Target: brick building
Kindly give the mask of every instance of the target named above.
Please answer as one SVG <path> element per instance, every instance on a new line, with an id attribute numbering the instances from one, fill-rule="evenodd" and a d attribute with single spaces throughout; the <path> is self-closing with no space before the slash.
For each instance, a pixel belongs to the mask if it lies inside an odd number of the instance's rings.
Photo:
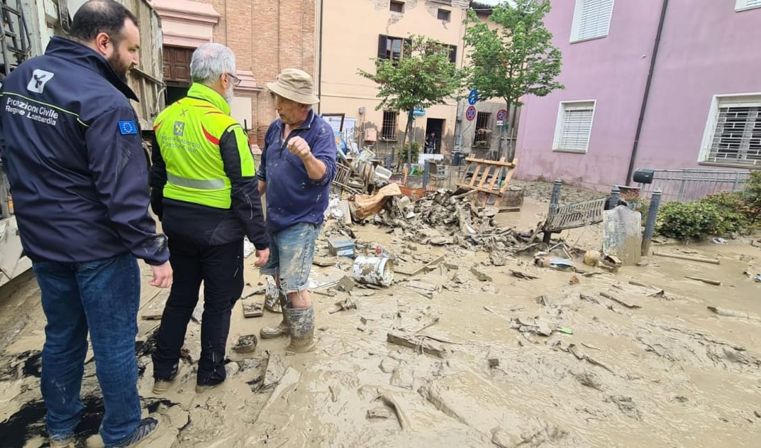
<path id="1" fill-rule="evenodd" d="M 248 128 L 253 139 L 261 145 L 266 128 L 275 116 L 272 97 L 264 87 L 266 82 L 273 80 L 282 68 L 295 67 L 314 74 L 316 62 L 315 49 L 315 28 L 316 6 L 313 0 L 153 0 L 151 4 L 156 9 L 162 20 L 163 37 L 164 79 L 167 85 L 166 97 L 168 103 L 182 97 L 190 83 L 188 66 L 192 52 L 198 45 L 207 42 L 218 42 L 228 46 L 236 53 L 238 77 L 243 81 L 236 90 L 232 108 L 232 115 Z"/>

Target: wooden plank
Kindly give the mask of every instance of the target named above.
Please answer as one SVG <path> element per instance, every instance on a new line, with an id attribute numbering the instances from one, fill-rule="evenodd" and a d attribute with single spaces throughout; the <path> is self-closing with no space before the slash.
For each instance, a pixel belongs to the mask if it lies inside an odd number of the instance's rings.
<path id="1" fill-rule="evenodd" d="M 410 348 L 420 352 L 433 355 L 443 359 L 446 351 L 442 345 L 423 336 L 412 335 L 399 332 L 389 332 L 387 335 L 387 342 L 398 345 Z"/>
<path id="2" fill-rule="evenodd" d="M 691 276 L 686 276 L 686 278 L 697 281 L 716 286 L 721 286 L 721 281 L 718 281 L 699 277 Z"/>
<path id="3" fill-rule="evenodd" d="M 478 177 L 478 173 L 479 173 L 482 167 L 482 165 L 478 164 L 476 166 L 469 185 L 472 187 L 474 186 L 476 182 Z"/>
<path id="4" fill-rule="evenodd" d="M 478 186 L 480 188 L 482 188 L 492 170 L 492 166 L 488 164 L 485 168 L 484 172 L 482 175 L 481 180 Z"/>
<path id="5" fill-rule="evenodd" d="M 502 175 L 504 169 L 507 169 L 503 167 L 497 169 L 495 174 L 493 178 L 488 187 L 488 189 L 493 191 L 496 184 L 498 180 Z"/>
<path id="6" fill-rule="evenodd" d="M 636 304 L 629 303 L 611 294 L 604 292 L 600 292 L 601 296 L 620 304 L 621 305 L 627 308 L 632 309 L 637 309 L 641 308 L 641 306 Z"/>
<path id="7" fill-rule="evenodd" d="M 479 164 L 488 165 L 493 165 L 502 166 L 510 168 L 514 168 L 516 161 L 510 162 L 497 161 L 482 159 L 469 158 L 465 160 L 468 162 L 474 162 Z"/>
<path id="8" fill-rule="evenodd" d="M 653 255 L 657 256 L 677 259 L 691 261 L 720 265 L 720 259 L 710 258 L 694 257 L 685 255 L 657 252 L 653 251 Z"/>
<path id="9" fill-rule="evenodd" d="M 500 190 L 499 189 L 500 194 L 503 194 L 509 187 L 509 185 L 515 171 L 514 166 L 513 169 L 509 169 L 505 178 L 504 183 Z M 517 159 L 514 159 L 513 164 L 513 165 L 517 164 Z"/>

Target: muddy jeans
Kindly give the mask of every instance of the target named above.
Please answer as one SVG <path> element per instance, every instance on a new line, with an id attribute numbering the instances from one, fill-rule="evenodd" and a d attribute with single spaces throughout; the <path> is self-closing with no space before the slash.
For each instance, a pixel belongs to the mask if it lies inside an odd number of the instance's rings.
<path id="1" fill-rule="evenodd" d="M 172 289 L 163 313 L 157 340 L 157 348 L 153 355 L 154 379 L 171 379 L 178 363 L 188 324 L 199 298 L 199 290 L 202 280 L 204 284 L 204 308 L 201 325 L 201 356 L 198 369 L 197 385 L 213 385 L 223 382 L 226 376 L 224 363 L 227 337 L 229 332 L 231 311 L 235 302 L 239 299 L 243 289 L 243 240 L 223 245 L 206 245 L 164 229 L 169 239 L 170 260 L 174 274 Z"/>
<path id="2" fill-rule="evenodd" d="M 302 291 L 308 289 L 309 276 L 314 255 L 315 241 L 320 234 L 321 226 L 307 223 L 299 223 L 274 234 L 269 234 L 270 246 L 270 256 L 267 263 L 261 269 L 261 273 L 266 275 L 279 276 L 282 290 L 285 294 Z"/>
<path id="3" fill-rule="evenodd" d="M 102 393 L 105 410 L 100 432 L 105 445 L 119 444 L 132 435 L 140 422 L 141 409 L 137 386 L 138 371 L 135 351 L 136 321 L 140 297 L 140 273 L 136 259 L 128 253 L 108 259 L 82 263 L 34 262 L 33 269 L 42 293 L 42 306 L 47 319 L 45 330 L 46 339 L 43 349 L 41 387 L 47 411 L 46 422 L 50 438 L 64 438 L 73 435 L 84 410 L 80 394 L 89 331 L 96 364 L 96 372 Z"/>

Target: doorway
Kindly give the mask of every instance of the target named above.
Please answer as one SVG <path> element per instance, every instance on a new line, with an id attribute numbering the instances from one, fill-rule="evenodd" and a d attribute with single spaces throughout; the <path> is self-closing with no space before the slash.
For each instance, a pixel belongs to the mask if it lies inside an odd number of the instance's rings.
<path id="1" fill-rule="evenodd" d="M 427 120 L 425 134 L 425 153 L 440 154 L 441 152 L 442 134 L 444 126 L 444 119 L 428 118 Z"/>

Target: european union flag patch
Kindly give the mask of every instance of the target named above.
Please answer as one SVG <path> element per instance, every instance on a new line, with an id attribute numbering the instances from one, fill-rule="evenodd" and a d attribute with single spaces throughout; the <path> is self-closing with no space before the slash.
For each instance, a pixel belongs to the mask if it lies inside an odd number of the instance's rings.
<path id="1" fill-rule="evenodd" d="M 125 120 L 123 121 L 119 121 L 118 124 L 119 131 L 121 135 L 137 135 L 138 131 L 138 126 L 134 120 Z"/>

